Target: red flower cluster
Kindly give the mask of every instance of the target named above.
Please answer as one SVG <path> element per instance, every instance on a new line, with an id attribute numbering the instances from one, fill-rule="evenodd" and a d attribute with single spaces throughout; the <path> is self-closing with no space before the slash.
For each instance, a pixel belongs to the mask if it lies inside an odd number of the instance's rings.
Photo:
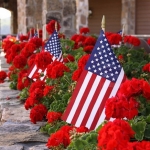
<path id="1" fill-rule="evenodd" d="M 17 89 L 19 90 L 23 90 L 22 89 L 29 86 L 31 82 L 31 79 L 27 78 L 27 70 L 21 70 L 18 75 Z"/>
<path id="2" fill-rule="evenodd" d="M 150 63 L 148 63 L 144 65 L 142 69 L 144 72 L 150 72 Z"/>
<path id="3" fill-rule="evenodd" d="M 80 34 L 76 34 L 72 36 L 71 39 L 72 40 L 75 42 L 74 47 L 74 49 L 78 49 L 79 47 L 83 47 L 84 51 L 88 53 L 89 53 L 89 48 L 91 53 L 92 50 L 91 47 L 90 48 L 86 46 L 93 46 L 94 46 L 96 42 L 97 38 L 96 40 L 96 37 L 82 35 Z M 84 33 L 88 32 L 88 28 L 82 28 L 84 29 L 81 28 L 80 30 L 82 33 L 86 32 Z M 85 48 L 86 47 L 88 48 Z"/>
<path id="4" fill-rule="evenodd" d="M 71 131 L 73 130 L 77 132 L 78 133 L 89 132 L 89 131 L 86 127 L 80 126 L 82 127 L 75 127 L 67 125 L 63 126 L 62 126 L 59 130 L 52 134 L 51 135 L 49 139 L 48 138 L 48 142 L 47 144 L 48 148 L 52 148 L 57 147 L 59 150 L 59 147 L 61 147 L 65 148 L 69 145 L 71 141 L 70 142 Z"/>
<path id="5" fill-rule="evenodd" d="M 117 119 L 112 122 L 109 122 L 106 124 L 99 130 L 98 135 L 98 143 L 97 147 L 98 145 L 99 150 L 112 150 L 116 149 L 117 150 L 121 150 L 125 148 L 130 140 L 130 138 L 133 138 L 135 133 L 127 122 L 123 120 Z"/>
<path id="6" fill-rule="evenodd" d="M 46 25 L 46 29 L 49 34 L 52 34 L 54 32 L 55 28 L 55 23 L 57 23 L 57 31 L 61 30 L 60 29 L 60 25 L 57 21 L 53 20 L 52 20 Z"/>
<path id="7" fill-rule="evenodd" d="M 38 53 L 35 58 L 35 62 L 38 68 L 43 69 L 45 69 L 52 61 L 52 55 L 48 52 L 41 51 L 43 52 Z"/>
<path id="8" fill-rule="evenodd" d="M 42 121 L 45 116 L 46 116 L 47 112 L 47 108 L 44 106 L 46 105 L 40 104 L 35 106 L 31 109 L 30 114 L 31 123 L 32 121 L 34 124 L 38 121 Z"/>
<path id="9" fill-rule="evenodd" d="M 47 113 L 47 115 L 48 123 L 52 123 L 56 121 L 61 119 L 62 113 L 51 111 Z"/>
<path id="10" fill-rule="evenodd" d="M 119 45 L 122 40 L 122 36 L 120 34 L 116 33 L 112 33 L 108 32 L 110 33 L 106 32 L 106 36 L 108 41 L 110 44 L 111 45 Z"/>
<path id="11" fill-rule="evenodd" d="M 148 37 L 147 42 L 150 46 L 150 38 L 149 39 Z"/>
<path id="12" fill-rule="evenodd" d="M 27 58 L 33 54 L 33 53 L 36 49 L 36 45 L 32 43 L 27 42 L 29 43 L 25 44 L 25 47 L 22 49 L 21 54 Z"/>
<path id="13" fill-rule="evenodd" d="M 69 54 L 63 59 L 64 64 L 65 63 L 72 62 L 76 61 L 75 60 L 74 56 L 73 56 Z"/>
<path id="14" fill-rule="evenodd" d="M 132 97 L 128 98 L 128 99 L 126 98 L 122 95 L 119 96 L 121 97 L 116 97 L 118 96 L 108 99 L 108 102 L 107 100 L 105 106 L 106 108 L 105 113 L 108 120 L 112 117 L 113 118 L 124 118 L 126 117 L 127 119 L 131 119 L 138 115 L 138 113 L 139 103 Z"/>
<path id="15" fill-rule="evenodd" d="M 13 61 L 13 65 L 17 68 L 20 69 L 25 67 L 27 62 L 27 58 L 25 56 L 21 55 L 17 55 L 14 59 Z"/>
<path id="16" fill-rule="evenodd" d="M 90 32 L 89 28 L 88 27 L 84 27 L 80 29 L 80 34 L 86 34 Z"/>
<path id="17" fill-rule="evenodd" d="M 90 54 L 87 54 L 83 56 L 79 59 L 78 64 L 78 69 L 73 72 L 72 79 L 74 81 L 78 81 L 79 78 L 88 60 L 90 56 Z"/>
<path id="18" fill-rule="evenodd" d="M 51 148 L 55 147 L 59 147 L 59 146 L 63 148 L 66 148 L 70 143 L 70 138 L 69 134 L 62 130 L 60 130 L 56 132 L 52 134 L 51 134 L 50 138 L 48 140 L 47 147 L 51 149 Z"/>
<path id="19" fill-rule="evenodd" d="M 7 73 L 4 71 L 0 71 L 0 83 L 3 83 L 6 77 L 7 77 Z"/>
<path id="20" fill-rule="evenodd" d="M 47 96 L 54 88 L 54 86 L 45 86 L 44 91 L 44 96 Z"/>
<path id="21" fill-rule="evenodd" d="M 124 39 L 124 43 L 126 43 L 130 44 L 134 46 L 139 46 L 141 42 L 140 42 L 139 38 L 132 36 L 125 36 Z"/>
<path id="22" fill-rule="evenodd" d="M 121 85 L 117 95 L 118 96 L 108 99 L 105 106 L 106 108 L 105 112 L 108 119 L 111 117 L 116 118 L 122 118 L 126 117 L 127 119 L 131 119 L 137 115 L 138 115 L 138 112 L 139 104 L 136 99 L 137 96 L 142 96 L 149 101 L 150 99 L 150 84 L 142 79 L 138 79 L 132 78 L 132 80 L 128 80 L 126 81 Z"/>
<path id="23" fill-rule="evenodd" d="M 54 62 L 48 65 L 47 68 L 47 76 L 52 79 L 55 79 L 63 76 L 64 74 L 64 72 L 70 72 L 70 69 L 62 63 L 58 61 L 54 61 Z"/>
<path id="24" fill-rule="evenodd" d="M 37 82 L 33 82 L 30 87 L 29 92 L 29 96 L 26 100 L 24 104 L 25 109 L 27 109 L 28 111 L 28 109 L 33 107 L 37 104 L 39 104 L 42 102 L 40 101 L 41 99 L 44 95 L 43 94 L 43 90 L 45 87 L 45 82 L 43 81 L 35 81 Z"/>

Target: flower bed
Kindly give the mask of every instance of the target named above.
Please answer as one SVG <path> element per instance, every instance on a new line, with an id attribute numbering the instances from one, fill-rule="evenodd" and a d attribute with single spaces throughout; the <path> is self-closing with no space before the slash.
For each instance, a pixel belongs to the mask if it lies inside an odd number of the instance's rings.
<path id="1" fill-rule="evenodd" d="M 116 96 L 108 99 L 105 106 L 106 120 L 95 130 L 90 131 L 89 129 L 83 126 L 77 127 L 69 124 L 61 119 L 61 117 L 66 108 L 77 82 L 88 60 L 97 40 L 97 36 L 88 34 L 90 30 L 87 28 L 82 28 L 79 34 L 73 35 L 70 39 L 66 38 L 64 34 L 59 34 L 59 36 L 62 48 L 63 58 L 63 63 L 59 61 L 52 61 L 52 55 L 48 52 L 42 51 L 47 40 L 42 41 L 42 32 L 40 29 L 39 33 L 40 37 L 34 37 L 34 29 L 26 35 L 21 35 L 19 41 L 12 37 L 7 37 L 2 44 L 4 50 L 7 63 L 11 64 L 8 75 L 10 82 L 10 88 L 20 90 L 20 100 L 24 102 L 25 109 L 30 109 L 30 118 L 32 123 L 35 123 L 39 121 L 46 121 L 46 126 L 41 127 L 41 131 L 50 135 L 47 143 L 47 147 L 54 150 L 62 150 L 66 149 L 71 150 L 97 150 L 95 149 L 104 150 L 132 150 L 130 149 L 137 150 L 141 149 L 144 150 L 148 150 L 150 145 L 150 137 L 149 133 L 150 127 L 150 83 L 149 85 L 150 59 L 149 54 L 143 49 L 134 50 L 134 46 L 139 46 L 140 42 L 138 38 L 130 36 L 126 36 L 122 39 L 121 35 L 116 33 L 106 33 L 106 36 L 110 44 L 114 47 L 113 49 L 128 78 L 121 86 Z M 43 82 L 40 78 L 44 76 L 44 72 L 37 73 L 34 77 L 37 81 L 34 81 L 27 76 L 29 70 L 35 63 L 41 70 L 45 70 L 47 68 L 46 78 Z M 55 21 L 51 21 L 47 26 L 47 32 L 51 35 L 54 31 Z M 0 72 L 1 79 L 3 82 L 5 75 Z M 60 25 L 58 23 L 57 30 L 60 30 Z M 29 39 L 31 33 L 33 38 Z M 113 122 L 108 120 L 113 118 Z M 121 46 L 119 42 L 123 42 Z"/>

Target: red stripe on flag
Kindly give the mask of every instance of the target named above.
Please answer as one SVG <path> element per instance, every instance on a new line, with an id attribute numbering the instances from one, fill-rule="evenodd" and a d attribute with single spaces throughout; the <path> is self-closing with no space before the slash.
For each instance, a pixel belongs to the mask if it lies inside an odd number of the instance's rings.
<path id="1" fill-rule="evenodd" d="M 92 75 L 88 83 L 87 88 L 86 88 L 84 93 L 83 94 L 79 104 L 78 103 L 78 107 L 74 116 L 71 122 L 73 124 L 75 124 L 78 118 L 78 116 L 79 116 L 83 106 L 87 98 L 89 92 L 90 92 L 92 84 L 93 86 L 93 82 L 94 82 L 97 75 L 96 74 L 92 74 Z M 80 85 L 80 82 L 79 83 Z"/>
<path id="2" fill-rule="evenodd" d="M 87 110 L 85 115 L 81 124 L 81 126 L 85 126 L 90 115 L 96 101 L 98 97 L 99 93 L 101 90 L 104 84 L 105 80 L 103 77 L 100 81 L 98 86 L 92 99 L 89 105 L 88 110 Z"/>
<path id="3" fill-rule="evenodd" d="M 77 96 L 79 91 L 80 91 L 80 88 L 83 82 L 86 75 L 87 75 L 87 71 L 85 70 L 83 70 L 82 74 L 80 76 L 79 81 L 78 81 L 75 89 L 70 100 L 66 110 L 65 111 L 62 117 L 63 118 L 61 119 L 66 121 L 74 104 L 74 100 L 75 100 Z"/>
<path id="4" fill-rule="evenodd" d="M 91 125 L 90 130 L 94 130 L 96 126 L 100 116 L 101 116 L 102 112 L 104 109 L 105 104 L 110 95 L 115 83 L 111 82 L 110 83 L 110 84 L 107 90 L 106 91 L 105 95 L 101 101 L 101 104 L 98 110 L 97 111 L 97 112 L 94 118 L 93 117 L 93 121 Z"/>

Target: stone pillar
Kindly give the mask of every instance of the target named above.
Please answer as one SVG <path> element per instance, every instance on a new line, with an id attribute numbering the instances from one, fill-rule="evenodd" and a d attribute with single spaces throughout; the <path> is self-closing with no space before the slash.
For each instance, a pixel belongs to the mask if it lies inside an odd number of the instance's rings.
<path id="1" fill-rule="evenodd" d="M 83 27 L 88 27 L 88 23 L 89 9 L 89 4 L 88 0 L 76 0 L 77 5 L 76 20 L 76 25 L 77 33 L 79 33 L 80 28 Z"/>
<path id="2" fill-rule="evenodd" d="M 23 32 L 21 33 L 25 34 L 32 28 L 37 28 L 37 24 L 39 29 L 43 28 L 42 27 L 42 9 L 43 1 L 39 0 L 17 0 L 18 10 L 18 32 Z"/>
<path id="3" fill-rule="evenodd" d="M 27 31 L 31 30 L 29 29 L 32 28 L 37 28 L 37 24 L 38 26 L 38 28 L 41 29 L 42 27 L 42 9 L 43 1 L 39 0 L 26 0 L 27 4 L 26 8 L 26 12 L 27 18 L 26 17 L 27 21 Z"/>
<path id="4" fill-rule="evenodd" d="M 18 32 L 23 32 L 21 33 L 26 34 L 27 30 L 27 21 L 26 17 L 27 19 L 26 12 L 26 0 L 17 0 L 17 4 L 18 18 Z"/>
<path id="5" fill-rule="evenodd" d="M 135 34 L 135 0 L 122 0 L 122 12 L 121 23 L 122 25 L 125 24 L 125 34 Z"/>
<path id="6" fill-rule="evenodd" d="M 42 19 L 42 23 L 43 25 L 47 23 L 49 23 L 50 20 L 56 20 L 60 23 L 61 27 L 60 33 L 61 32 L 65 34 L 65 35 L 69 37 L 70 36 L 74 33 L 76 32 L 75 29 L 75 21 L 76 5 L 75 0 L 62 0 L 64 1 L 56 0 L 43 0 L 43 4 Z"/>

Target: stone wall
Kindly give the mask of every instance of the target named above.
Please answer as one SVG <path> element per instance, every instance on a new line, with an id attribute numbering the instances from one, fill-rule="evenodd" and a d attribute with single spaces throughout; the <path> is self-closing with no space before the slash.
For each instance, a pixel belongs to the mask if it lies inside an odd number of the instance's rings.
<path id="1" fill-rule="evenodd" d="M 76 32 L 75 27 L 75 20 L 76 8 L 76 4 L 75 0 L 62 0 L 64 1 L 58 0 L 44 0 L 43 5 L 43 25 L 47 23 L 51 20 L 56 20 L 60 23 L 61 27 L 60 33 L 61 32 L 65 34 L 65 35 L 70 36 L 74 33 Z M 45 17 L 46 14 L 46 19 Z"/>
<path id="2" fill-rule="evenodd" d="M 17 4 L 18 18 L 18 32 L 20 32 L 24 34 L 26 34 L 27 30 L 27 24 L 26 9 L 26 0 L 17 0 Z"/>
<path id="3" fill-rule="evenodd" d="M 88 23 L 89 11 L 89 4 L 88 0 L 76 0 L 77 6 L 76 21 L 76 30 L 78 34 L 80 29 L 80 28 L 84 27 L 88 27 Z"/>
<path id="4" fill-rule="evenodd" d="M 122 0 L 122 15 L 121 20 L 122 26 L 124 23 L 125 27 L 125 33 L 128 34 L 135 34 L 135 0 Z"/>
<path id="5" fill-rule="evenodd" d="M 51 20 L 54 19 L 58 21 L 60 23 L 61 27 L 61 32 L 68 36 L 70 36 L 75 33 L 79 33 L 79 29 L 82 27 L 88 27 L 89 7 L 89 0 L 41 0 L 17 0 L 18 12 L 18 32 L 21 31 L 25 34 L 30 28 L 38 26 L 40 28 Z M 122 6 L 121 23 L 119 24 L 125 24 L 125 33 L 128 34 L 135 34 L 135 0 L 122 0 Z"/>
<path id="6" fill-rule="evenodd" d="M 43 25 L 44 25 L 53 19 L 58 21 L 60 23 L 61 27 L 61 33 L 62 31 L 65 35 L 69 36 L 76 32 L 75 25 L 76 25 L 75 18 L 76 20 L 75 14 L 76 16 L 76 1 L 74 0 L 62 0 L 64 1 L 58 0 L 42 0 L 44 1 L 38 0 L 17 0 L 18 6 L 18 31 L 22 30 L 23 33 L 25 33 L 30 30 L 29 29 L 34 27 L 35 28 L 38 26 L 39 29 L 41 29 Z"/>

